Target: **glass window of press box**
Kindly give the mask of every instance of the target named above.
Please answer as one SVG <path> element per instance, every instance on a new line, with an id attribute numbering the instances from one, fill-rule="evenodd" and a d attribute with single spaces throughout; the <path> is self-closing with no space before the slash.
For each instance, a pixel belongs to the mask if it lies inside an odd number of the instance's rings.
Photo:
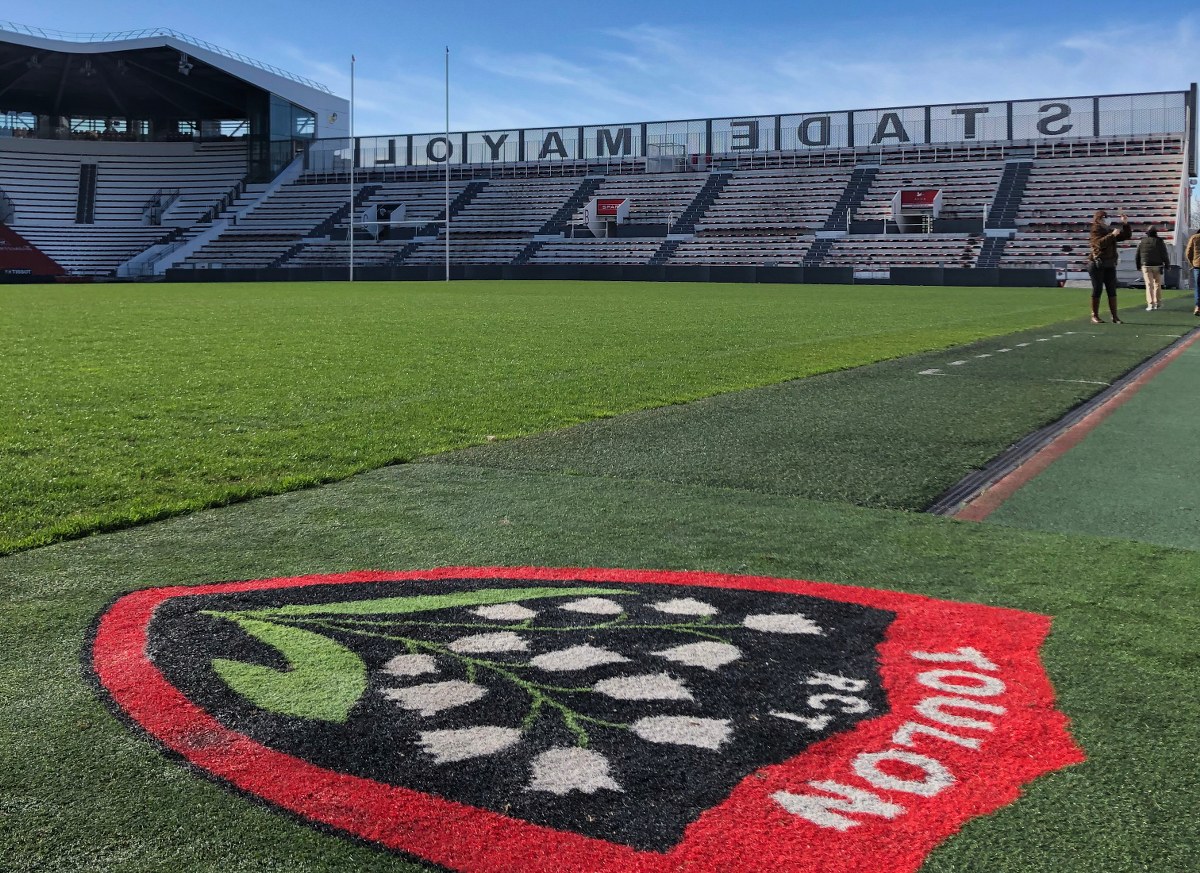
<path id="1" fill-rule="evenodd" d="M 251 112 L 250 175 L 256 182 L 272 179 L 299 154 L 303 151 L 304 145 L 316 136 L 316 119 L 314 113 L 296 105 L 277 95 L 264 95 L 258 106 L 253 107 Z"/>

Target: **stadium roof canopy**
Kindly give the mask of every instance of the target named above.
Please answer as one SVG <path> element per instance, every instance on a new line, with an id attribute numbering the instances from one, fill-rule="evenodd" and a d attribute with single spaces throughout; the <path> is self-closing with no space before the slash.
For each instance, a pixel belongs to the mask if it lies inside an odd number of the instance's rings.
<path id="1" fill-rule="evenodd" d="M 348 104 L 323 85 L 179 33 L 164 29 L 98 34 L 79 34 L 42 30 L 0 20 L 0 111 L 67 117 L 245 119 L 254 96 L 267 91 L 313 113 L 318 118 L 318 136 L 335 136 L 345 131 Z"/>

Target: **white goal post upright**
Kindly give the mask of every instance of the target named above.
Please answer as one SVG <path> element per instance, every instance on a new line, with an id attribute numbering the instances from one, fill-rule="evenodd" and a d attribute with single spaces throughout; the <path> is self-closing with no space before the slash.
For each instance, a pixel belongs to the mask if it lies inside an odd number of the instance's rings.
<path id="1" fill-rule="evenodd" d="M 446 146 L 445 167 L 445 282 L 450 282 L 450 254 L 451 250 L 450 241 L 451 228 L 450 213 L 450 154 L 451 150 L 450 129 L 450 109 L 449 70 L 450 54 L 448 46 L 445 47 L 445 142 Z"/>
<path id="2" fill-rule="evenodd" d="M 349 282 L 354 282 L 355 256 L 354 248 L 355 188 L 355 165 L 354 112 L 355 99 L 354 94 L 356 57 L 352 54 L 351 61 L 350 85 L 349 124 L 348 157 L 349 161 Z"/>
<path id="3" fill-rule="evenodd" d="M 448 45 L 445 50 L 445 143 L 446 147 L 444 188 L 445 206 L 444 220 L 440 222 L 416 221 L 397 221 L 371 222 L 378 226 L 402 226 L 423 227 L 431 224 L 442 223 L 445 234 L 445 281 L 450 282 L 451 249 L 450 242 L 451 223 L 450 218 L 450 166 L 451 160 L 449 71 L 450 53 Z M 355 71 L 356 57 L 352 54 L 350 74 L 349 133 L 348 147 L 349 181 L 349 226 L 348 230 L 349 252 L 349 281 L 354 282 L 355 264 L 355 175 L 356 153 L 354 133 Z"/>

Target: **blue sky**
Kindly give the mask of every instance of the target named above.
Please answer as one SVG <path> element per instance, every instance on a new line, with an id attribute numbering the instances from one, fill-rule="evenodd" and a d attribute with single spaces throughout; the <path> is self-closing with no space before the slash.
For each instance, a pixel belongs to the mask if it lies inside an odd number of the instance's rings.
<path id="1" fill-rule="evenodd" d="M 355 3 L 204 0 L 179 3 L 48 1 L 2 14 L 28 26 L 87 34 L 164 26 L 324 83 L 348 98 L 350 55 L 356 55 L 356 132 L 361 135 L 438 131 L 444 126 L 443 47 L 451 49 L 451 126 L 455 131 L 817 111 L 933 103 L 1184 89 L 1200 76 L 1200 9 L 1181 2 L 1138 4 L 1087 2 L 936 3 L 911 0 L 888 2 L 681 2 L 521 3 L 391 0 Z"/>

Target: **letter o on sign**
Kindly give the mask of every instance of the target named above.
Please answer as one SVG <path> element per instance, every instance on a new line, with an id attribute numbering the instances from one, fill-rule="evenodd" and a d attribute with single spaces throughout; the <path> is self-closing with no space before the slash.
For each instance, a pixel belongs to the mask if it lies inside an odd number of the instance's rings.
<path id="1" fill-rule="evenodd" d="M 879 790 L 900 791 L 926 797 L 932 797 L 955 783 L 955 777 L 939 762 L 926 756 L 898 750 L 860 754 L 854 759 L 853 767 L 857 775 Z M 885 761 L 896 761 L 925 772 L 924 779 L 905 779 L 886 773 L 879 769 L 879 764 Z"/>
<path id="2" fill-rule="evenodd" d="M 974 697 L 995 697 L 1005 692 L 1005 684 L 999 678 L 969 671 L 953 670 L 934 670 L 921 673 L 917 678 L 922 685 L 940 691 Z"/>
<path id="3" fill-rule="evenodd" d="M 430 139 L 425 147 L 426 157 L 432 162 L 440 163 L 448 161 L 453 155 L 454 150 L 453 145 L 445 136 L 441 136 Z M 435 145 L 442 147 L 437 151 L 441 154 L 435 154 Z"/>

